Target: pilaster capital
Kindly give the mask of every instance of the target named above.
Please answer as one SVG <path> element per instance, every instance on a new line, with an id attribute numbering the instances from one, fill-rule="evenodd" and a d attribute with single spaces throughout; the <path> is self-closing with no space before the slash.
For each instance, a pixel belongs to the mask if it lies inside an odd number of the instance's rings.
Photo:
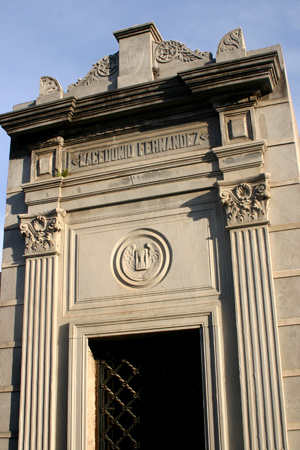
<path id="1" fill-rule="evenodd" d="M 225 208 L 227 223 L 227 228 L 234 228 L 259 224 L 261 225 L 268 223 L 267 213 L 268 203 L 270 196 L 270 192 L 268 180 L 270 176 L 267 174 L 262 174 L 254 178 L 246 178 L 242 180 L 227 182 L 229 181 L 218 181 L 215 185 L 219 190 L 219 194 L 220 204 Z"/>
<path id="2" fill-rule="evenodd" d="M 27 257 L 44 256 L 52 254 L 60 254 L 61 232 L 63 230 L 64 220 L 66 213 L 63 209 L 57 209 L 49 211 L 40 215 L 26 214 L 19 214 L 20 224 L 20 229 L 21 235 L 25 236 L 25 251 L 24 256 Z"/>

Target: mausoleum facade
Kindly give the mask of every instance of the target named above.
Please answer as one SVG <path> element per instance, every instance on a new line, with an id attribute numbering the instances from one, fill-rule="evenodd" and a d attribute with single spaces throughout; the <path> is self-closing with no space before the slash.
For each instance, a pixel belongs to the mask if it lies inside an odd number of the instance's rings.
<path id="1" fill-rule="evenodd" d="M 120 51 L 97 61 L 88 74 L 64 91 L 57 80 L 49 76 L 41 77 L 39 95 L 34 101 L 15 106 L 12 112 L 0 115 L 0 123 L 11 138 L 3 255 L 0 312 L 0 450 L 113 450 L 183 448 L 214 450 L 298 450 L 300 441 L 300 252 L 299 140 L 280 45 L 247 52 L 240 27 L 222 37 L 215 56 L 208 51 L 192 50 L 176 40 L 164 40 L 152 22 L 114 32 Z"/>

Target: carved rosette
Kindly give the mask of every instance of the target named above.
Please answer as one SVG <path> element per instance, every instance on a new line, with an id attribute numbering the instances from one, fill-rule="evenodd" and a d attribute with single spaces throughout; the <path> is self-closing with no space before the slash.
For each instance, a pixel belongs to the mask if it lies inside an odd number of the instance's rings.
<path id="1" fill-rule="evenodd" d="M 156 61 L 160 63 L 167 63 L 177 59 L 183 62 L 192 62 L 192 61 L 205 59 L 210 60 L 212 56 L 210 52 L 201 52 L 197 49 L 193 51 L 186 47 L 186 45 L 178 41 L 171 40 L 169 41 L 165 41 L 159 44 L 156 48 Z"/>
<path id="2" fill-rule="evenodd" d="M 26 214 L 18 215 L 21 221 L 20 228 L 21 235 L 25 236 L 25 252 L 24 256 L 34 256 L 44 254 L 48 254 L 59 253 L 60 248 L 61 234 L 63 227 L 63 218 L 66 213 L 62 210 L 56 210 L 51 214 L 32 216 Z"/>
<path id="3" fill-rule="evenodd" d="M 219 186 L 219 190 L 220 204 L 225 207 L 227 222 L 227 226 L 233 226 L 247 224 L 253 224 L 257 222 L 267 222 L 267 211 L 268 201 L 270 197 L 270 191 L 267 179 L 254 183 L 249 182 L 241 183 L 236 186 L 232 187 Z"/>

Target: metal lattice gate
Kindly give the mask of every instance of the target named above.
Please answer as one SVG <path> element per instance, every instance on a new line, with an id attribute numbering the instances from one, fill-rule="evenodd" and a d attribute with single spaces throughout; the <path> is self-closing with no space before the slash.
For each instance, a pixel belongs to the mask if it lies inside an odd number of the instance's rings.
<path id="1" fill-rule="evenodd" d="M 186 331 L 155 334 L 142 337 L 122 340 L 93 342 L 91 346 L 98 365 L 97 400 L 97 434 L 98 450 L 131 450 L 136 449 L 147 450 L 173 448 L 171 449 L 194 448 L 201 450 L 205 448 L 204 440 L 203 411 L 199 330 L 188 330 Z"/>

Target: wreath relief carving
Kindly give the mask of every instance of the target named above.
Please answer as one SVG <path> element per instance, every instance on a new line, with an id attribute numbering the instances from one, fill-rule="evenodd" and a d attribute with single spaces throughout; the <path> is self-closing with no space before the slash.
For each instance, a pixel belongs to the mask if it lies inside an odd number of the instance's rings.
<path id="1" fill-rule="evenodd" d="M 117 245 L 113 252 L 112 259 L 112 269 L 115 276 L 119 282 L 127 287 L 136 288 L 144 288 L 153 286 L 159 283 L 165 277 L 170 265 L 170 248 L 165 238 L 155 231 L 147 229 L 139 229 L 134 231 L 124 238 Z"/>

